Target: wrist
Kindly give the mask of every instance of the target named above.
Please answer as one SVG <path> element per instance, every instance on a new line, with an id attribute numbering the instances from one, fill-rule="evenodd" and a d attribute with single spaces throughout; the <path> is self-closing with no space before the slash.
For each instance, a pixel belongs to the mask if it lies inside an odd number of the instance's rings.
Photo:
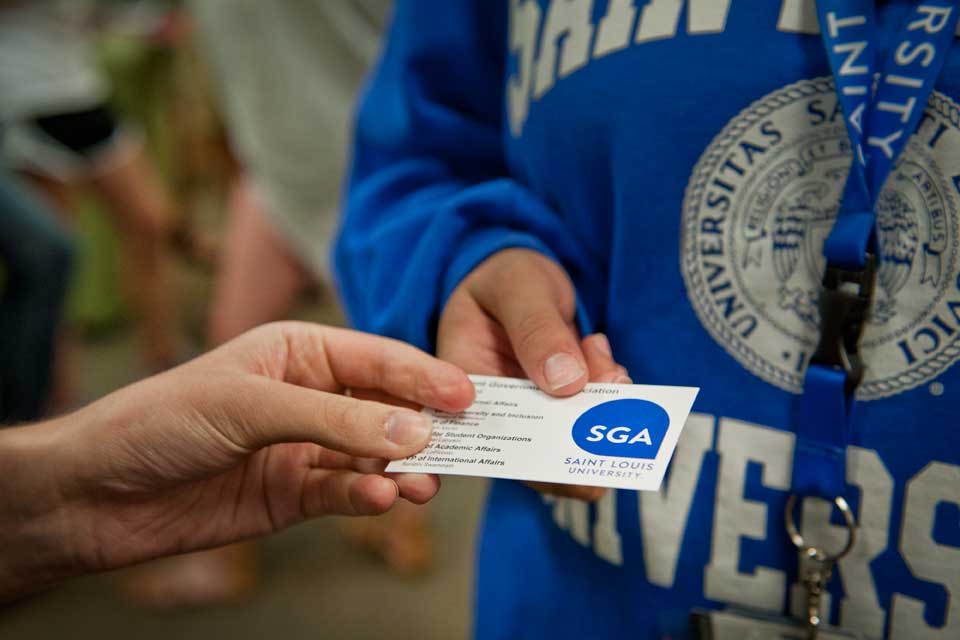
<path id="1" fill-rule="evenodd" d="M 65 534 L 70 530 L 68 511 L 62 489 L 63 461 L 59 455 L 62 424 L 58 420 L 24 427 L 0 429 L 0 469 L 4 470 L 0 483 L 0 549 L 0 602 L 12 599 L 81 572 L 75 541 Z"/>

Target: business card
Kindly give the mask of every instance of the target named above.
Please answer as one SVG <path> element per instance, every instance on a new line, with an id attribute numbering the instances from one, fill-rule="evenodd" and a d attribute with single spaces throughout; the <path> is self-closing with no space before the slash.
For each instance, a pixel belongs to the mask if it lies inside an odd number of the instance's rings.
<path id="1" fill-rule="evenodd" d="M 686 387 L 590 383 L 578 395 L 558 399 L 543 393 L 529 380 L 484 376 L 470 376 L 476 388 L 476 400 L 468 410 L 457 414 L 425 409 L 435 425 L 432 440 L 424 450 L 409 458 L 389 463 L 387 472 L 419 472 L 523 480 L 652 491 L 659 488 L 699 388 Z"/>

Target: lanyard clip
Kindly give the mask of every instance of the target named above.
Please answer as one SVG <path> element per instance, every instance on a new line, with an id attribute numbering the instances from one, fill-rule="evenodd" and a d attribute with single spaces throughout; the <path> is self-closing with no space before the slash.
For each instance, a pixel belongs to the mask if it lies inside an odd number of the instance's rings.
<path id="1" fill-rule="evenodd" d="M 864 366 L 859 354 L 859 343 L 873 297 L 876 273 L 876 255 L 867 252 L 864 268 L 851 270 L 828 263 L 824 274 L 819 302 L 821 325 L 820 341 L 809 363 L 842 369 L 846 374 L 846 390 L 848 394 L 852 393 L 862 380 L 864 373 Z"/>

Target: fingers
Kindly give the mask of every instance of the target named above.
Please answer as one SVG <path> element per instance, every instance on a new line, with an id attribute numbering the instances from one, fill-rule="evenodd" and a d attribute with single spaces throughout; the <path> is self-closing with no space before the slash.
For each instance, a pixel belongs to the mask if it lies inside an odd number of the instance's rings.
<path id="1" fill-rule="evenodd" d="M 614 361 L 608 340 L 604 334 L 594 334 L 584 339 L 581 344 L 583 353 L 590 373 L 590 380 L 595 382 L 632 383 L 625 368 Z M 537 482 L 525 482 L 528 486 L 543 494 L 576 499 L 588 502 L 594 502 L 600 499 L 606 492 L 606 488 L 575 485 L 560 484 Z"/>
<path id="2" fill-rule="evenodd" d="M 587 502 L 594 502 L 601 499 L 608 489 L 601 487 L 594 487 L 575 485 L 559 484 L 536 482 L 525 482 L 528 486 L 540 493 L 553 496 L 577 499 Z"/>
<path id="3" fill-rule="evenodd" d="M 457 366 L 437 359 L 418 349 L 402 342 L 342 329 L 329 329 L 325 335 L 325 349 L 333 376 L 344 386 L 352 388 L 377 389 L 396 397 L 421 405 L 456 412 L 464 410 L 474 401 L 474 388 L 466 374 Z"/>
<path id="4" fill-rule="evenodd" d="M 346 388 L 377 389 L 421 406 L 428 406 L 453 412 L 464 410 L 473 402 L 474 389 L 465 373 L 455 365 L 439 360 L 412 346 L 398 341 L 353 331 L 300 322 L 278 322 L 257 328 L 203 358 L 209 362 L 224 362 L 261 376 L 320 391 L 341 392 Z"/>
<path id="5" fill-rule="evenodd" d="M 328 515 L 366 516 L 382 514 L 389 510 L 400 496 L 400 492 L 396 482 L 383 476 L 364 474 L 353 471 L 339 471 L 313 470 L 306 478 L 303 485 L 302 506 L 304 517 L 311 518 Z"/>
<path id="6" fill-rule="evenodd" d="M 418 412 L 377 402 L 356 399 L 337 394 L 321 392 L 263 378 L 256 377 L 242 388 L 225 390 L 227 401 L 218 403 L 226 418 L 211 421 L 229 441 L 248 451 L 286 442 L 310 442 L 335 451 L 361 457 L 392 459 L 407 457 L 423 450 L 432 435 L 432 423 L 427 416 Z"/>
<path id="7" fill-rule="evenodd" d="M 589 336 L 582 341 L 581 345 L 589 370 L 591 382 L 607 382 L 621 384 L 633 384 L 626 369 L 614 360 L 611 348 L 607 337 L 603 334 L 598 333 Z"/>
<path id="8" fill-rule="evenodd" d="M 434 497 L 440 489 L 440 477 L 434 474 L 406 473 L 384 473 L 387 462 L 383 460 L 371 459 L 352 458 L 350 464 L 352 468 L 363 473 L 376 474 L 382 474 L 396 482 L 399 488 L 401 497 L 416 504 L 424 504 Z"/>
<path id="9" fill-rule="evenodd" d="M 328 515 L 363 516 L 379 515 L 389 511 L 400 497 L 416 504 L 424 504 L 436 494 L 439 487 L 439 480 L 434 476 L 415 474 L 400 474 L 395 478 L 346 470 L 329 471 L 316 469 L 310 472 L 304 481 L 301 502 L 302 517 L 313 518 Z"/>
<path id="10" fill-rule="evenodd" d="M 483 310 L 470 292 L 460 287 L 451 295 L 444 308 L 438 324 L 437 341 L 437 356 L 462 368 L 469 373 L 524 378 L 525 374 L 515 356 L 506 332 L 497 320 Z"/>
<path id="11" fill-rule="evenodd" d="M 387 474 L 387 477 L 395 481 L 399 489 L 401 498 L 418 505 L 428 503 L 439 491 L 441 484 L 439 476 L 432 474 L 403 473 L 401 474 Z"/>
<path id="12" fill-rule="evenodd" d="M 560 267 L 546 257 L 529 250 L 508 250 L 498 254 L 490 261 L 481 265 L 465 282 L 482 308 L 501 323 L 506 332 L 517 359 L 529 378 L 545 391 L 556 396 L 571 395 L 581 390 L 589 376 L 587 362 L 580 348 L 580 340 L 573 326 L 574 294 L 572 283 Z"/>
<path id="13" fill-rule="evenodd" d="M 604 334 L 593 334 L 582 341 L 581 345 L 590 373 L 590 380 L 594 382 L 606 382 L 631 384 L 632 380 L 628 376 L 627 370 L 614 360 L 609 342 Z M 527 482 L 528 486 L 543 494 L 594 502 L 600 499 L 606 492 L 606 488 L 574 485 L 533 482 Z"/>
<path id="14" fill-rule="evenodd" d="M 352 388 L 348 395 L 354 398 L 364 400 L 369 400 L 392 405 L 417 411 L 421 410 L 421 406 L 413 402 L 401 399 L 391 395 L 384 391 L 373 389 Z"/>
<path id="15" fill-rule="evenodd" d="M 434 497 L 440 489 L 440 478 L 434 474 L 402 473 L 384 473 L 387 461 L 381 459 L 360 458 L 318 447 L 316 447 L 309 465 L 315 470 L 325 470 L 329 471 L 338 470 L 354 471 L 367 475 L 381 475 L 395 482 L 399 490 L 399 496 L 415 504 L 424 504 Z"/>

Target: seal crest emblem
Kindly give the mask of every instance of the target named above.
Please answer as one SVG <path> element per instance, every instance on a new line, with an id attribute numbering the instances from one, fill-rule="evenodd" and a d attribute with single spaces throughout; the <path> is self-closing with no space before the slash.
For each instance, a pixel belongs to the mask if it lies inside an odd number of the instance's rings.
<path id="1" fill-rule="evenodd" d="M 824 264 L 821 249 L 836 216 L 851 161 L 851 149 L 831 77 L 798 82 L 765 96 L 737 115 L 706 149 L 694 170 L 684 198 L 681 240 L 681 267 L 689 298 L 700 320 L 716 341 L 753 374 L 790 392 L 800 393 L 806 367 L 819 335 L 818 299 Z M 879 199 L 877 224 L 880 255 L 875 301 L 860 345 L 867 371 L 857 397 L 866 400 L 889 396 L 932 380 L 960 358 L 960 177 L 960 108 L 947 97 L 934 91 L 918 129 L 901 156 Z"/>

